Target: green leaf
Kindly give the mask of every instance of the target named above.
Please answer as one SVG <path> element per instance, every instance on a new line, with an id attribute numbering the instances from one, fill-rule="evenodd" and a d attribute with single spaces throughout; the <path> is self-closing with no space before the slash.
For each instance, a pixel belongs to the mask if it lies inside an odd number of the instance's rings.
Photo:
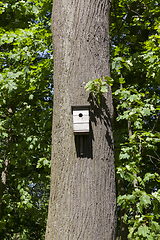
<path id="1" fill-rule="evenodd" d="M 107 92 L 107 87 L 105 86 L 101 86 L 100 88 L 100 92 L 103 93 Z"/>
<path id="2" fill-rule="evenodd" d="M 92 86 L 92 82 L 94 81 L 90 80 L 89 83 L 88 81 L 84 88 L 87 90 L 85 91 L 87 91 L 91 90 Z"/>
<path id="3" fill-rule="evenodd" d="M 106 84 L 106 83 L 111 86 L 113 86 L 114 81 L 111 77 L 105 76 L 102 78 L 107 81 L 103 82 Z"/>
<path id="4" fill-rule="evenodd" d="M 3 81 L 3 76 L 4 75 L 0 74 L 0 82 Z"/>
<path id="5" fill-rule="evenodd" d="M 32 94 L 29 95 L 29 100 L 32 100 L 34 97 L 34 95 Z"/>
<path id="6" fill-rule="evenodd" d="M 144 224 L 145 225 L 141 225 L 138 229 L 138 233 L 140 236 L 147 237 L 147 236 L 149 232 L 149 231 L 148 227 Z"/>
<path id="7" fill-rule="evenodd" d="M 33 6 L 33 12 L 37 15 L 39 13 L 39 9 L 38 6 L 34 5 Z"/>
<path id="8" fill-rule="evenodd" d="M 160 203 L 160 190 L 154 192 L 153 191 L 152 196 L 158 200 Z"/>
<path id="9" fill-rule="evenodd" d="M 153 221 L 151 221 L 150 224 L 151 230 L 155 232 L 156 233 L 160 233 L 160 226 L 157 222 Z"/>
<path id="10" fill-rule="evenodd" d="M 142 129 L 143 127 L 142 122 L 140 121 L 135 121 L 134 124 L 137 129 Z"/>
<path id="11" fill-rule="evenodd" d="M 125 84 L 123 83 L 125 83 L 125 79 L 123 78 L 119 78 L 119 83 Z"/>
<path id="12" fill-rule="evenodd" d="M 141 205 L 142 203 L 145 207 L 147 204 L 151 204 L 150 196 L 146 195 L 148 194 L 143 194 L 140 198 Z"/>

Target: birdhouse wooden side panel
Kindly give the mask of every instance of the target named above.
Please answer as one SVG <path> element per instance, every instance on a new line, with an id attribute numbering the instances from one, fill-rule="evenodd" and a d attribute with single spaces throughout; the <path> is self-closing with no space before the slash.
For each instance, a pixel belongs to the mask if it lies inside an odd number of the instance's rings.
<path id="1" fill-rule="evenodd" d="M 78 133 L 76 134 L 80 133 L 82 134 L 85 133 L 85 134 L 89 133 L 89 124 L 87 123 L 78 124 L 80 123 L 76 124 L 74 124 L 73 129 L 75 134 Z"/>
<path id="2" fill-rule="evenodd" d="M 85 116 L 89 116 L 89 110 L 73 110 L 73 116 L 78 116 L 79 114 L 83 114 Z"/>
<path id="3" fill-rule="evenodd" d="M 74 125 L 76 123 L 89 123 L 89 115 L 79 115 L 81 116 L 77 115 L 73 115 L 73 121 Z"/>

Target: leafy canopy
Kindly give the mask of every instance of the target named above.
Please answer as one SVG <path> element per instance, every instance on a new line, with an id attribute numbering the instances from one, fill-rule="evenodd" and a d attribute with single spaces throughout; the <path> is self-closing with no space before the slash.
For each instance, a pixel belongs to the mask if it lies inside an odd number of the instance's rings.
<path id="1" fill-rule="evenodd" d="M 6 178 L 5 189 L 0 197 L 1 206 L 0 223 L 0 239 L 14 239 L 19 237 L 22 239 L 44 239 L 45 226 L 47 216 L 49 192 L 50 164 L 51 139 L 52 99 L 52 76 L 53 72 L 52 67 L 53 63 L 50 24 L 52 1 L 48 0 L 36 0 L 25 1 L 7 0 L 0 3 L 0 14 L 1 18 L 0 29 L 0 53 L 1 57 L 0 66 L 0 154 L 0 166 L 1 178 L 6 173 Z M 8 169 L 5 168 L 8 160 Z"/>

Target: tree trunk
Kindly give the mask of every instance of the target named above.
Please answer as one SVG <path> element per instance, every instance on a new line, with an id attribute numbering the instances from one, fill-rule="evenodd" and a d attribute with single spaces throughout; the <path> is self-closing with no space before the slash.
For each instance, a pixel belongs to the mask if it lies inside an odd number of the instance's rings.
<path id="1" fill-rule="evenodd" d="M 119 208 L 119 215 L 118 215 L 120 219 L 120 229 L 118 231 L 116 240 L 127 240 L 128 238 L 128 228 L 127 223 L 126 225 L 123 221 L 123 218 L 125 213 L 125 209 L 121 206 L 119 206 L 120 210 Z M 126 194 L 125 193 L 124 178 L 123 180 L 122 178 L 117 181 L 117 186 L 118 196 Z"/>
<path id="2" fill-rule="evenodd" d="M 108 91 L 105 96 L 101 98 L 101 106 L 98 106 L 92 98 L 88 98 L 88 92 L 85 91 L 84 86 L 89 80 L 105 76 L 110 74 L 109 57 L 109 13 L 110 9 L 108 0 L 87 0 L 83 1 L 79 0 L 54 0 L 53 7 L 53 23 L 54 69 L 54 98 L 53 121 L 53 132 L 51 184 L 49 209 L 46 233 L 46 240 L 67 240 L 85 239 L 96 240 L 114 240 L 116 232 L 116 203 L 115 180 L 114 154 L 112 128 L 112 118 L 113 110 L 111 89 L 108 86 Z M 71 108 L 73 104 L 81 105 L 90 103 L 90 134 L 83 136 L 83 157 L 80 153 L 80 136 L 74 136 L 73 129 L 73 118 Z"/>
<path id="3" fill-rule="evenodd" d="M 7 156 L 11 146 L 12 140 L 11 133 L 11 129 L 9 129 L 8 132 L 8 145 L 7 150 L 5 155 L 3 152 L 4 156 L 2 155 L 3 158 L 5 158 L 4 163 L 3 169 L 0 177 L 0 220 L 2 216 L 2 199 L 4 192 L 6 188 L 7 179 L 7 175 L 9 170 L 10 160 L 7 159 Z M 13 113 L 13 110 L 10 106 L 8 109 L 8 117 L 11 117 Z M 1 116 L 4 118 L 6 118 L 6 116 Z"/>

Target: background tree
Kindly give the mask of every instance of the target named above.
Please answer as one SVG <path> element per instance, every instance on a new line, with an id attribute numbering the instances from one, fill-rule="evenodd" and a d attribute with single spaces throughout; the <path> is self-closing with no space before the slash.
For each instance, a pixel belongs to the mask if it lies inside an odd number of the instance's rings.
<path id="1" fill-rule="evenodd" d="M 0 3 L 0 56 L 1 54 L 0 68 L 1 72 L 0 77 L 0 177 L 0 239 L 42 239 L 44 234 L 46 219 L 49 191 L 50 158 L 52 103 L 52 65 L 51 52 L 52 54 L 50 22 L 52 2 L 47 0 L 45 1 L 21 1 L 7 0 Z"/>
<path id="2" fill-rule="evenodd" d="M 53 52 L 54 56 L 54 97 L 53 120 L 53 135 L 52 164 L 51 185 L 49 211 L 46 235 L 46 240 L 53 239 L 115 239 L 116 225 L 116 210 L 115 177 L 113 148 L 112 125 L 112 116 L 113 112 L 111 91 L 109 86 L 105 97 L 102 97 L 100 107 L 94 99 L 89 97 L 84 88 L 84 86 L 90 79 L 104 76 L 110 73 L 109 59 L 110 55 L 109 48 L 109 20 L 110 6 L 109 1 L 79 1 L 61 1 L 55 0 L 53 7 L 53 38 L 54 48 Z M 90 111 L 90 132 L 88 136 L 84 136 L 84 153 L 82 158 L 79 153 L 79 137 L 73 135 L 73 123 L 72 118 L 71 105 L 75 104 L 79 105 L 87 103 L 89 101 L 91 106 Z"/>

